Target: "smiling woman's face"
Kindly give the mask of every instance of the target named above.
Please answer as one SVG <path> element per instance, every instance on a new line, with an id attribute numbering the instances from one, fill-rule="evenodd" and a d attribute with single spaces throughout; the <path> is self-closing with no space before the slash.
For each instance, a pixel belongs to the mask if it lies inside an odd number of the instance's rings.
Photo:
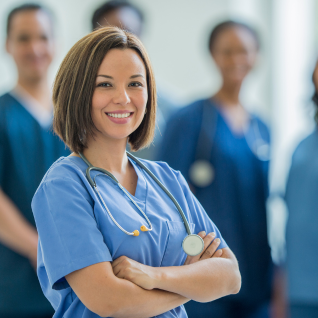
<path id="1" fill-rule="evenodd" d="M 138 128 L 144 117 L 148 97 L 145 65 L 139 55 L 133 49 L 111 49 L 104 58 L 97 73 L 95 89 L 92 100 L 92 106 L 91 113 L 92 119 L 97 129 L 95 138 L 110 139 L 115 139 L 120 140 L 125 139 Z"/>

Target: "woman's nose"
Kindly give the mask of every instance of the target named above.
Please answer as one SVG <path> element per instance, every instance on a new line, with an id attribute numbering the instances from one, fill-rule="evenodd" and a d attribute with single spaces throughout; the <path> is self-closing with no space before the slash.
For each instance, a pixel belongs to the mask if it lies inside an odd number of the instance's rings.
<path id="1" fill-rule="evenodd" d="M 117 88 L 113 97 L 113 102 L 117 104 L 126 105 L 130 103 L 130 98 L 126 89 L 124 88 Z"/>

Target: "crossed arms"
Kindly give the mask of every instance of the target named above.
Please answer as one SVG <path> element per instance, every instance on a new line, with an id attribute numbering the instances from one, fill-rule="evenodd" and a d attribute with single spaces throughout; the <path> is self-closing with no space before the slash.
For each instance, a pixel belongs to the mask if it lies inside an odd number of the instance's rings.
<path id="1" fill-rule="evenodd" d="M 241 279 L 237 261 L 230 249 L 226 248 L 216 251 L 220 241 L 211 233 L 207 235 L 203 232 L 198 233 L 204 239 L 204 250 L 200 255 L 193 257 L 187 257 L 184 266 L 164 267 L 153 267 L 141 264 L 124 256 L 120 257 L 111 263 L 107 262 L 98 263 L 73 272 L 65 277 L 76 294 L 86 307 L 100 316 L 105 317 L 149 317 L 158 315 L 177 307 L 192 299 L 199 302 L 208 302 L 227 295 L 238 293 L 241 285 Z"/>

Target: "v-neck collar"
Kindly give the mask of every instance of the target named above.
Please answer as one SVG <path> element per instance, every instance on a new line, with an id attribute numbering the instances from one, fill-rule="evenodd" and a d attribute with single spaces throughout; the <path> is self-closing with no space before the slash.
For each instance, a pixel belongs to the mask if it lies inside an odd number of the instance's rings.
<path id="1" fill-rule="evenodd" d="M 135 192 L 135 195 L 133 195 L 128 191 L 125 189 L 133 199 L 141 203 L 145 204 L 146 202 L 148 187 L 146 179 L 142 168 L 130 158 L 128 157 L 129 162 L 132 164 L 137 175 L 137 184 Z M 76 160 L 77 162 L 79 158 L 79 161 L 84 168 L 85 170 L 83 171 L 84 175 L 87 168 L 87 165 L 83 160 L 82 158 L 75 156 L 70 156 L 67 158 L 77 158 Z M 92 173 L 92 177 L 93 177 L 98 174 L 101 174 L 101 172 L 95 171 L 93 169 Z M 73 161 L 73 159 L 70 160 Z"/>
<path id="2" fill-rule="evenodd" d="M 16 86 L 13 90 L 11 90 L 9 94 L 20 103 L 23 107 L 43 129 L 45 129 L 49 128 L 52 124 L 53 114 L 53 110 L 47 110 L 42 107 L 38 101 L 34 99 L 31 95 L 20 86 Z"/>
<path id="3" fill-rule="evenodd" d="M 132 159 L 128 157 L 128 158 L 130 162 L 133 166 L 138 177 L 137 184 L 135 192 L 135 194 L 133 197 L 139 201 L 145 203 L 146 201 L 148 187 L 144 173 L 143 169 Z"/>
<path id="4" fill-rule="evenodd" d="M 238 133 L 234 132 L 225 116 L 222 112 L 221 110 L 221 106 L 216 102 L 214 100 L 208 99 L 208 102 L 209 100 L 211 106 L 214 107 L 219 117 L 225 126 L 226 128 L 232 136 L 234 138 L 237 140 L 242 140 L 246 139 L 246 134 L 249 133 L 249 132 L 251 128 L 251 123 L 253 119 L 253 116 L 249 113 L 248 112 L 249 118 L 248 125 L 245 131 L 243 131 L 240 133 Z"/>

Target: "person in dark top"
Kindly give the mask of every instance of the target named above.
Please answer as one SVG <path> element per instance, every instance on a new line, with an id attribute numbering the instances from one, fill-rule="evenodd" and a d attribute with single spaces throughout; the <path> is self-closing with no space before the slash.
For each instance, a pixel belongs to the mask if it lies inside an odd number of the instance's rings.
<path id="1" fill-rule="evenodd" d="M 157 159 L 165 161 L 175 169 L 180 170 L 189 183 L 192 190 L 211 218 L 217 223 L 229 245 L 237 256 L 242 276 L 242 287 L 239 294 L 205 304 L 190 302 L 185 305 L 189 317 L 238 318 L 264 318 L 269 316 L 269 307 L 272 279 L 272 263 L 267 236 L 266 203 L 268 195 L 268 173 L 270 137 L 267 126 L 256 116 L 247 112 L 240 102 L 239 95 L 243 81 L 255 63 L 259 49 L 259 40 L 255 31 L 246 24 L 233 21 L 226 21 L 214 27 L 209 40 L 209 50 L 220 71 L 223 82 L 218 92 L 206 99 L 199 100 L 180 110 L 169 120 Z"/>
<path id="2" fill-rule="evenodd" d="M 49 302 L 45 299 L 36 275 L 37 251 L 38 237 L 31 208 L 31 200 L 44 175 L 53 162 L 61 156 L 69 154 L 64 144 L 52 131 L 52 109 L 51 94 L 47 78 L 47 72 L 52 60 L 54 51 L 53 25 L 52 16 L 48 10 L 37 4 L 28 4 L 14 8 L 8 16 L 6 48 L 16 64 L 18 76 L 16 86 L 9 92 L 0 97 L 0 278 L 0 318 L 37 318 L 52 317 L 54 311 Z"/>
<path id="3" fill-rule="evenodd" d="M 318 233 L 317 229 L 318 219 L 318 215 L 317 211 L 318 201 L 317 191 L 318 187 L 318 131 L 316 126 L 314 132 L 300 142 L 294 153 L 286 187 L 285 198 L 289 214 L 286 232 L 287 259 L 286 257 L 287 271 L 287 286 L 290 315 L 291 318 L 311 318 L 318 317 L 318 255 L 316 251 L 318 243 Z M 315 87 L 315 93 L 313 99 L 316 109 L 316 114 L 315 119 L 318 124 L 318 61 L 313 76 L 313 80 Z M 295 238 L 300 232 L 302 239 L 299 241 Z"/>

